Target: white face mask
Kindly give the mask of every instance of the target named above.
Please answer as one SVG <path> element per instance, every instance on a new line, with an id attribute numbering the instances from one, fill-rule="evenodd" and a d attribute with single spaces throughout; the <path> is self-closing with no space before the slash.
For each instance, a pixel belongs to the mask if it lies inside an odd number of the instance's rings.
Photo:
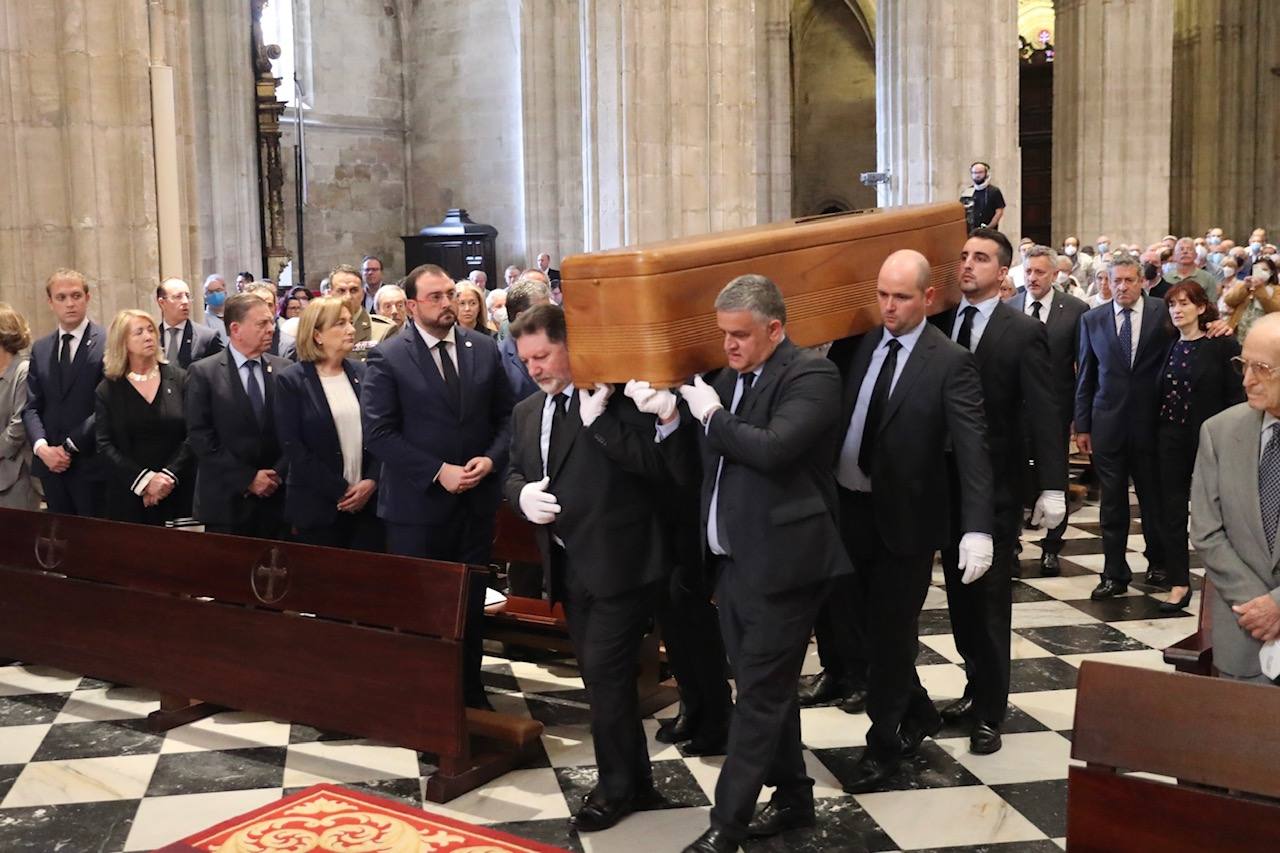
<path id="1" fill-rule="evenodd" d="M 1074 256 L 1077 250 L 1075 246 L 1071 245 L 1064 246 L 1064 253 L 1068 256 Z"/>
<path id="2" fill-rule="evenodd" d="M 1061 285 L 1067 284 L 1069 277 L 1067 273 L 1062 271 L 1058 271 L 1056 278 L 1056 282 Z"/>
<path id="3" fill-rule="evenodd" d="M 1223 267 L 1224 280 L 1233 278 L 1236 273 L 1236 269 L 1233 267 Z"/>

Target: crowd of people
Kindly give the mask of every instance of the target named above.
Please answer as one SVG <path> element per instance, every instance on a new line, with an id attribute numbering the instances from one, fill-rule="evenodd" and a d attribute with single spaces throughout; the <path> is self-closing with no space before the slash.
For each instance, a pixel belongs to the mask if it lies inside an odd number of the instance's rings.
<path id="1" fill-rule="evenodd" d="M 1206 469 L 1243 470 L 1204 442 L 1226 410 L 1253 431 L 1263 552 L 1273 554 L 1280 507 L 1280 331 L 1277 250 L 1260 230 L 1238 247 L 1213 228 L 1202 238 L 1167 238 L 1147 248 L 1066 240 L 1061 251 L 1024 241 L 1017 252 L 997 229 L 972 229 L 959 259 L 959 305 L 938 311 L 928 261 L 916 251 L 894 251 L 877 274 L 881 327 L 815 352 L 787 340 L 784 296 L 768 278 L 745 274 L 726 284 L 714 304 L 728 366 L 671 390 L 642 381 L 575 390 L 557 272 L 544 253 L 530 271 L 508 266 L 498 289 L 481 272 L 461 281 L 427 263 L 391 285 L 376 255 L 332 269 L 317 294 L 237 275 L 233 293 L 219 274 L 203 282 L 204 322 L 194 321 L 189 284 L 169 278 L 156 289 L 154 311 L 122 310 L 104 327 L 91 320 L 92 288 L 80 272 L 59 269 L 45 283 L 57 330 L 33 343 L 24 317 L 0 303 L 0 505 L 158 525 L 195 518 L 206 531 L 487 565 L 501 500 L 536 527 L 546 594 L 563 605 L 591 705 L 599 782 L 574 818 L 580 832 L 607 829 L 656 796 L 634 689 L 641 637 L 657 617 L 682 694 L 681 712 L 657 733 L 692 754 L 725 754 L 709 830 L 686 849 L 716 852 L 814 821 L 812 787 L 800 749 L 800 706 L 827 702 L 871 718 L 866 750 L 845 790 L 879 791 L 945 719 L 967 722 L 974 754 L 999 751 L 1009 692 L 1012 585 L 1024 525 L 1043 528 L 1039 573 L 1055 576 L 1070 511 L 1068 458 L 1073 446 L 1088 455 L 1101 495 L 1100 524 L 1106 559 L 1094 599 L 1124 595 L 1135 578 L 1128 561 L 1131 480 L 1141 508 L 1147 587 L 1169 590 L 1161 608 L 1177 613 L 1191 602 L 1187 521 L 1229 608 L 1213 622 L 1236 644 L 1219 665 L 1231 677 L 1265 679 L 1247 653 L 1280 635 L 1280 612 L 1270 572 L 1232 581 L 1239 536 Z M 937 709 L 917 677 L 918 620 L 939 554 L 955 640 L 968 678 L 963 697 Z M 483 591 L 475 589 L 467 617 L 464 693 L 468 705 L 488 707 L 479 675 Z M 822 672 L 800 678 L 806 647 L 816 634 Z M 763 785 L 775 788 L 764 808 L 755 806 Z"/>

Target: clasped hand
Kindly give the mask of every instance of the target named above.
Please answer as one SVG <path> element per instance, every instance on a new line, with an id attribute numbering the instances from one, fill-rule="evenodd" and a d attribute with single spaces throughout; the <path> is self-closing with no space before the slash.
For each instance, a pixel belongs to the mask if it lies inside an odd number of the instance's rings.
<path id="1" fill-rule="evenodd" d="M 1232 605 L 1232 611 L 1237 614 L 1238 625 L 1255 639 L 1261 642 L 1267 642 L 1280 638 L 1280 608 L 1270 594 L 1264 594 L 1239 605 Z"/>
<path id="2" fill-rule="evenodd" d="M 458 494 L 466 491 L 478 485 L 480 481 L 492 471 L 493 467 L 492 459 L 486 456 L 479 456 L 471 459 L 465 465 L 461 466 L 448 463 L 443 464 L 438 477 L 441 486 L 451 493 Z"/>

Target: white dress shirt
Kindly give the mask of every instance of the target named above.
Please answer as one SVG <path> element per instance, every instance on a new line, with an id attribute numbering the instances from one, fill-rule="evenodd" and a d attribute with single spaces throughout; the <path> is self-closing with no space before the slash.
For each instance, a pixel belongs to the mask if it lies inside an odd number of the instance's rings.
<path id="1" fill-rule="evenodd" d="M 720 480 L 724 465 L 724 460 L 722 455 L 718 464 L 708 515 L 707 530 L 707 540 L 708 546 L 712 553 L 719 556 L 725 556 L 729 553 L 721 543 L 717 524 L 718 502 L 718 491 Z M 730 413 L 735 413 L 744 392 L 744 385 L 741 373 L 736 381 L 734 393 L 729 409 Z M 763 368 L 763 364 L 752 371 L 755 377 L 752 388 L 759 383 Z M 706 429 L 709 429 L 709 419 Z"/>
<path id="2" fill-rule="evenodd" d="M 1130 316 L 1131 330 L 1131 336 L 1129 362 L 1131 366 L 1134 362 L 1139 343 L 1143 307 L 1145 299 L 1140 297 L 1131 308 L 1133 312 Z M 1112 302 L 1114 314 L 1115 327 L 1118 337 L 1123 324 L 1123 306 L 1113 300 Z"/>
<path id="3" fill-rule="evenodd" d="M 443 379 L 443 373 L 440 360 L 441 356 L 437 346 L 442 340 L 448 342 L 447 351 L 455 369 L 455 374 L 459 375 L 455 327 L 451 326 L 443 338 L 437 338 L 426 331 L 414 321 L 414 325 L 420 335 L 427 345 L 434 361 Z"/>
<path id="4" fill-rule="evenodd" d="M 332 376 L 318 376 L 330 409 L 338 437 L 343 463 L 343 476 L 349 486 L 358 483 L 362 479 L 363 439 L 360 404 L 349 379 L 344 371 Z"/>
<path id="5" fill-rule="evenodd" d="M 571 403 L 574 389 L 571 382 L 559 394 L 546 396 L 542 413 L 540 431 L 540 446 L 544 476 L 549 475 L 549 450 L 553 419 L 553 407 L 557 404 L 568 407 Z"/>
<path id="6" fill-rule="evenodd" d="M 1024 301 L 1024 313 L 1029 316 L 1034 316 L 1033 311 L 1033 306 L 1038 302 L 1041 306 L 1039 320 L 1043 323 L 1047 322 L 1053 299 L 1053 290 L 1049 289 L 1041 299 L 1034 299 L 1030 291 L 1026 291 L 1026 297 Z"/>
<path id="7" fill-rule="evenodd" d="M 965 298 L 959 304 L 950 337 L 953 341 L 957 340 L 963 322 L 965 309 L 971 305 L 977 308 L 977 312 L 974 316 L 970 336 L 970 351 L 976 351 L 986 326 L 993 311 L 1000 301 L 998 294 L 978 303 L 974 303 Z"/>
<path id="8" fill-rule="evenodd" d="M 242 382 L 242 386 L 247 394 L 249 393 L 248 380 L 250 370 L 244 365 L 251 360 L 236 349 L 234 345 L 228 343 L 227 348 L 233 359 L 237 374 Z M 266 366 L 261 355 L 252 360 L 258 363 L 257 378 L 259 388 L 262 393 L 264 405 L 266 400 L 265 380 Z"/>
<path id="9" fill-rule="evenodd" d="M 860 388 L 838 461 L 836 479 L 841 486 L 851 491 L 870 492 L 872 488 L 869 472 L 862 472 L 858 462 L 869 403 L 883 364 L 889 353 L 888 343 L 895 338 L 886 328 L 882 334 L 881 342 L 875 349 Z M 889 390 L 890 397 L 914 348 L 923 332 L 926 321 L 922 321 L 913 329 L 896 337 L 901 346 Z"/>

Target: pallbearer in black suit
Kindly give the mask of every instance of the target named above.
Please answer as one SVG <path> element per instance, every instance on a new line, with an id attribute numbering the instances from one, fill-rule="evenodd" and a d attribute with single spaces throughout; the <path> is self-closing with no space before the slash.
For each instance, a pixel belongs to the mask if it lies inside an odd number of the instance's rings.
<path id="1" fill-rule="evenodd" d="M 721 628 L 737 688 L 727 756 L 718 780 L 710 827 L 687 851 L 732 851 L 748 836 L 766 836 L 814 823 L 812 780 L 805 770 L 800 739 L 800 709 L 795 688 L 816 615 L 831 580 L 852 571 L 836 526 L 837 503 L 831 466 L 838 444 L 839 381 L 837 369 L 825 359 L 795 347 L 785 336 L 786 307 L 777 285 L 761 275 L 743 275 L 728 283 L 714 302 L 728 366 L 679 390 L 703 429 L 700 527 L 719 609 Z M 753 819 L 757 798 L 763 785 L 775 787 L 771 802 Z"/>
<path id="2" fill-rule="evenodd" d="M 384 466 L 378 490 L 378 515 L 384 522 L 389 553 L 481 565 L 489 564 L 496 512 L 502 496 L 502 475 L 508 459 L 512 394 L 493 338 L 456 327 L 456 287 L 446 271 L 435 265 L 420 265 L 405 278 L 406 305 L 412 320 L 397 336 L 370 350 L 362 400 L 366 446 Z M 472 592 L 467 631 L 464 691 L 468 705 L 488 708 L 480 678 L 484 589 L 478 585 Z"/>
<path id="3" fill-rule="evenodd" d="M 164 281 L 157 287 L 156 298 L 161 314 L 160 333 L 157 343 L 168 364 L 185 369 L 193 362 L 222 351 L 223 343 L 217 331 L 208 326 L 195 324 L 191 319 L 191 295 L 189 286 L 182 279 L 172 278 Z"/>
<path id="4" fill-rule="evenodd" d="M 1026 444 L 1030 443 L 1039 493 L 1032 516 L 1047 527 L 1057 527 L 1065 515 L 1066 456 L 1060 446 L 1060 415 L 1052 390 L 1048 343 L 1044 325 L 1000 301 L 998 290 L 1011 262 L 1012 247 L 1007 237 L 991 228 L 978 228 L 971 233 L 962 250 L 959 276 L 962 299 L 958 308 L 936 316 L 942 327 L 958 344 L 974 353 L 981 379 L 993 480 L 994 522 L 991 570 L 980 577 L 961 567 L 964 544 L 957 535 L 942 552 L 949 611 L 957 648 L 964 660 L 968 680 L 965 696 L 943 709 L 943 719 L 971 719 L 970 752 L 988 754 L 1001 749 L 1000 727 L 1006 712 L 1010 673 L 1010 640 L 1015 549 L 1022 525 L 1022 501 L 1026 462 Z M 952 462 L 952 512 L 958 512 L 962 474 Z"/>
<path id="5" fill-rule="evenodd" d="M 227 299 L 224 314 L 228 335 L 228 349 L 190 365 L 185 400 L 189 442 L 198 461 L 194 516 L 204 523 L 208 532 L 275 539 L 283 535 L 284 478 L 287 471 L 274 426 L 273 413 L 277 374 L 291 363 L 267 353 L 275 328 L 273 309 L 262 298 L 246 292 Z"/>
<path id="6" fill-rule="evenodd" d="M 323 297 L 310 302 L 299 319 L 297 341 L 298 361 L 278 375 L 274 413 L 277 434 L 288 464 L 285 518 L 297 540 L 310 544 L 377 551 L 384 547 L 374 498 L 380 466 L 366 450 L 363 435 L 360 398 L 366 365 L 349 359 L 355 341 L 349 306 L 338 297 Z"/>
<path id="7" fill-rule="evenodd" d="M 84 276 L 75 270 L 59 269 L 46 282 L 46 296 L 59 328 L 34 344 L 27 378 L 28 394 L 23 420 L 35 457 L 31 471 L 40 480 L 49 511 L 82 516 L 102 515 L 103 476 L 96 454 L 95 415 L 95 390 L 102 377 L 104 329 L 88 319 L 89 286 Z"/>
<path id="8" fill-rule="evenodd" d="M 643 805 L 656 800 L 636 690 L 640 642 L 652 619 L 667 566 L 656 503 L 673 472 L 664 454 L 683 442 L 667 437 L 676 427 L 674 407 L 667 419 L 671 429 L 659 431 L 654 415 L 641 412 L 632 400 L 605 385 L 576 393 L 571 382 L 563 311 L 549 304 L 528 310 L 510 327 L 519 354 L 540 390 L 517 405 L 512 416 L 512 458 L 505 485 L 506 497 L 522 516 L 536 524 L 546 586 L 553 601 L 563 601 L 573 644 L 592 709 L 591 730 L 600 779 L 573 820 L 578 831 L 603 831 Z"/>
<path id="9" fill-rule="evenodd" d="M 155 526 L 191 515 L 194 483 L 194 458 L 188 444 L 184 408 L 185 370 L 167 363 L 158 347 L 159 333 L 154 320 L 145 312 L 129 309 L 119 312 L 108 329 L 103 379 L 96 389 L 96 448 L 107 468 L 106 518 Z"/>
<path id="10" fill-rule="evenodd" d="M 1009 305 L 1044 324 L 1048 342 L 1050 362 L 1050 381 L 1058 415 L 1060 453 L 1069 456 L 1070 426 L 1074 410 L 1076 363 L 1079 347 L 1080 317 L 1090 309 L 1086 302 L 1055 290 L 1053 285 L 1057 264 L 1057 255 L 1051 247 L 1035 245 L 1026 249 L 1024 264 L 1026 288 L 1009 300 Z M 1042 576 L 1057 576 L 1060 572 L 1059 557 L 1067 521 L 1066 513 L 1057 527 L 1047 528 L 1040 545 L 1042 550 L 1040 563 Z M 1034 441 L 1028 441 L 1028 460 L 1034 460 Z M 1068 482 L 1064 479 L 1061 487 L 1065 494 Z M 1038 495 L 1039 490 L 1033 481 L 1032 490 Z M 1027 439 L 1035 439 L 1028 428 Z M 1031 479 L 1035 479 L 1038 472 L 1033 471 Z"/>
<path id="11" fill-rule="evenodd" d="M 910 753 L 941 728 L 941 720 L 917 676 L 918 619 L 930 582 L 934 553 L 959 537 L 962 547 L 960 567 L 972 581 L 991 565 L 992 483 L 980 381 L 973 356 L 924 319 L 934 297 L 928 261 L 918 251 L 902 250 L 889 255 L 877 279 L 877 299 L 884 325 L 865 334 L 850 351 L 840 412 L 845 434 L 836 461 L 842 535 L 856 570 L 854 619 L 862 629 L 870 660 L 867 710 L 872 722 L 867 749 L 844 790 L 861 794 L 884 787 L 900 766 L 902 753 Z M 949 444 L 958 473 L 959 495 L 951 494 L 945 449 Z"/>

